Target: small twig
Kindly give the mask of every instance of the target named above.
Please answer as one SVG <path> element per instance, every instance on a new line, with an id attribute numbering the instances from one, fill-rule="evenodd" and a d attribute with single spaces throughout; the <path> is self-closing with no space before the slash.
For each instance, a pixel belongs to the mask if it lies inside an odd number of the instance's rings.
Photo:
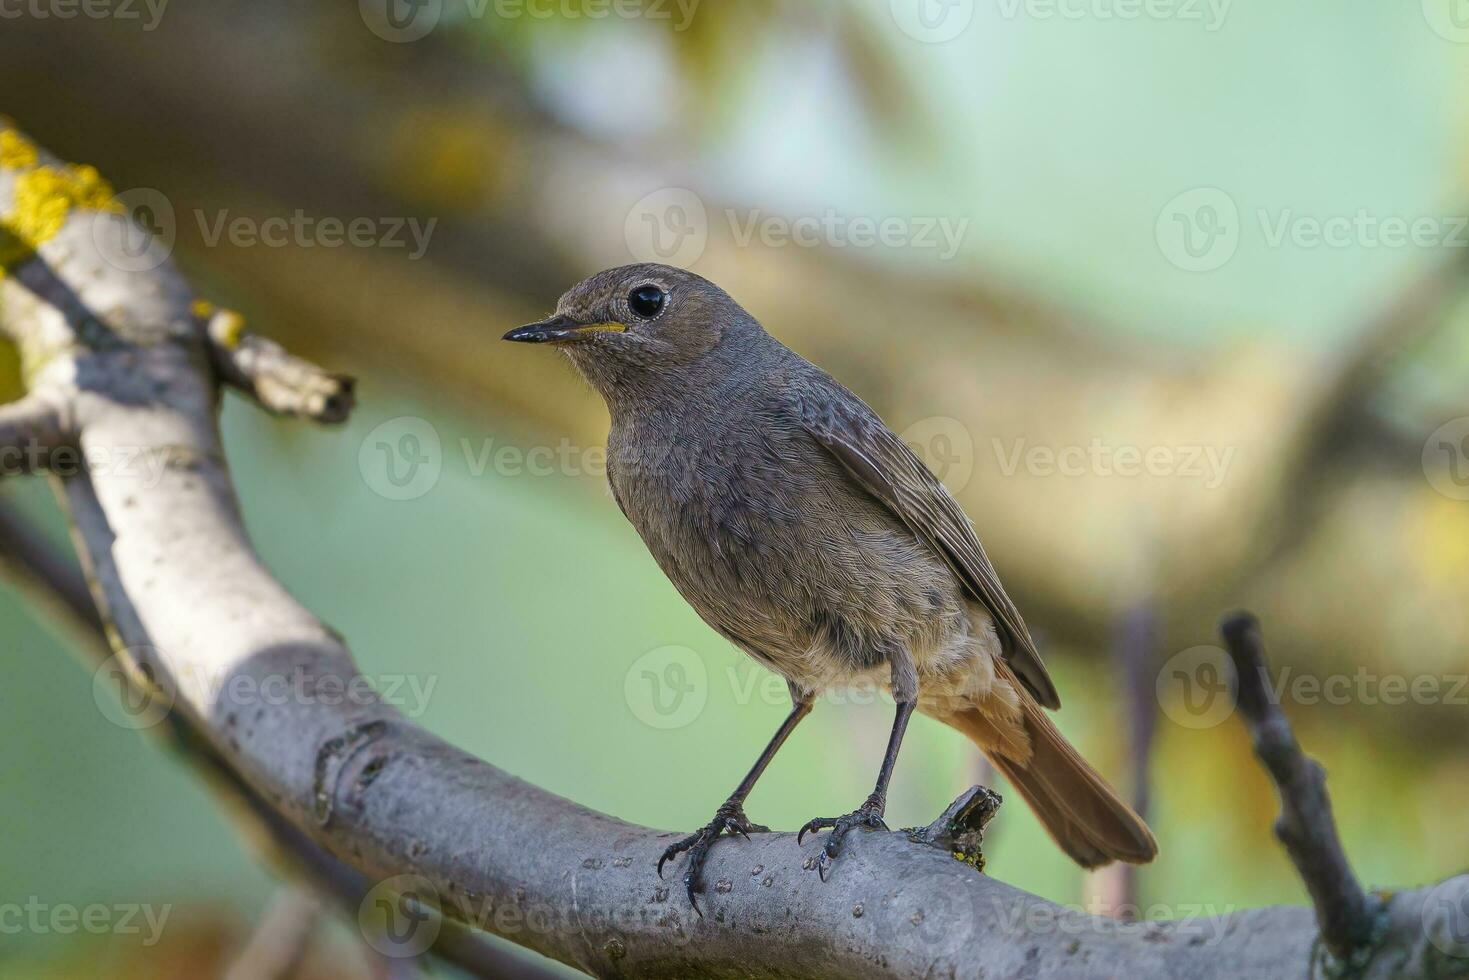
<path id="1" fill-rule="evenodd" d="M 981 785 L 975 785 L 962 794 L 937 818 L 925 828 L 913 828 L 906 831 L 910 840 L 947 851 L 956 858 L 982 871 L 986 865 L 982 849 L 986 828 L 998 811 L 1003 801 L 999 794 Z"/>
<path id="2" fill-rule="evenodd" d="M 317 897 L 305 890 L 294 886 L 285 886 L 278 893 L 266 910 L 247 943 L 230 965 L 224 975 L 224 980 L 287 980 L 295 974 L 309 949 L 321 920 L 321 906 Z"/>
<path id="3" fill-rule="evenodd" d="M 1340 963 L 1349 963 L 1372 948 L 1377 930 L 1379 904 L 1363 891 L 1348 863 L 1336 829 L 1322 767 L 1302 751 L 1281 708 L 1271 696 L 1263 645 L 1257 620 L 1251 613 L 1239 612 L 1227 616 L 1220 625 L 1223 638 L 1234 663 L 1237 677 L 1237 704 L 1251 734 L 1255 752 L 1269 772 L 1281 799 L 1281 812 L 1274 829 L 1312 896 L 1322 943 Z"/>
<path id="4" fill-rule="evenodd" d="M 1157 721 L 1157 700 L 1153 680 L 1157 670 L 1158 632 L 1157 617 L 1149 603 L 1142 602 L 1128 609 L 1118 620 L 1111 658 L 1126 708 L 1131 801 L 1134 811 L 1146 820 L 1150 803 L 1150 766 Z M 1138 914 L 1137 866 L 1118 862 L 1097 870 L 1089 876 L 1088 889 L 1090 899 L 1103 913 L 1119 918 L 1135 918 Z"/>
<path id="5" fill-rule="evenodd" d="M 211 357 L 221 380 L 245 394 L 270 413 L 305 418 L 325 424 L 336 424 L 346 420 L 354 404 L 354 380 L 348 376 L 329 372 L 288 352 L 276 342 L 248 331 L 240 314 L 231 310 L 216 310 L 207 304 L 199 304 L 195 313 L 207 316 L 207 335 Z"/>

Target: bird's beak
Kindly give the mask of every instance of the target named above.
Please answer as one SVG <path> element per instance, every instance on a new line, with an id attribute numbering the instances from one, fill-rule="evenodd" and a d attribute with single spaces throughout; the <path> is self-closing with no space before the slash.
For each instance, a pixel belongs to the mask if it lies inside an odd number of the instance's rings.
<path id="1" fill-rule="evenodd" d="M 627 328 L 622 323 L 609 322 L 581 323 L 565 315 L 557 315 L 543 321 L 518 327 L 505 334 L 503 340 L 530 343 L 554 343 L 570 341 L 600 333 L 625 332 Z"/>

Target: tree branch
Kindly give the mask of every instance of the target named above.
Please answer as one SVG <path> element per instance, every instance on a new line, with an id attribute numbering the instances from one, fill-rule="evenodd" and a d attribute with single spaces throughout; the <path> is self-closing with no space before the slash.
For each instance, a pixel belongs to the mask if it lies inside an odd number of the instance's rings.
<path id="1" fill-rule="evenodd" d="M 32 393 L 64 406 L 86 459 L 125 447 L 163 462 L 145 474 L 122 466 L 90 467 L 57 478 L 91 587 L 115 651 L 131 661 L 273 817 L 371 881 L 393 880 L 451 916 L 597 975 L 867 977 L 1112 975 L 1271 978 L 1309 963 L 1315 934 L 1308 909 L 1269 909 L 1131 925 L 1061 907 L 1003 884 L 951 855 L 953 840 L 973 840 L 981 796 L 956 807 L 952 833 L 865 833 L 852 842 L 829 883 L 810 871 L 819 841 L 799 847 L 790 833 L 762 834 L 716 848 L 705 871 L 714 886 L 701 919 L 652 870 L 670 835 L 599 814 L 517 779 L 421 730 L 369 689 L 341 639 L 296 602 L 264 567 L 246 538 L 217 430 L 218 343 L 194 312 L 195 298 L 168 261 L 147 268 L 108 259 L 133 231 L 120 213 L 63 200 L 60 223 L 37 242 L 21 273 L 0 279 L 0 328 L 20 346 Z M 1421 920 L 1425 890 L 1394 897 L 1382 938 L 1406 963 L 1433 956 Z M 0 169 L 0 214 L 13 205 L 16 171 Z M 1438 886 L 1469 900 L 1469 876 Z"/>
<path id="2" fill-rule="evenodd" d="M 270 413 L 306 418 L 320 423 L 333 424 L 345 421 L 354 403 L 354 381 L 348 376 L 330 373 L 289 353 L 278 344 L 245 329 L 243 317 L 233 310 L 215 310 L 208 303 L 196 304 L 195 312 L 207 318 L 206 334 L 212 360 L 223 382 L 237 389 Z"/>
<path id="3" fill-rule="evenodd" d="M 1237 704 L 1250 732 L 1257 757 L 1264 763 L 1279 793 L 1282 809 L 1275 830 L 1313 899 L 1323 944 L 1339 962 L 1354 965 L 1372 954 L 1381 926 L 1381 904 L 1365 893 L 1353 874 L 1338 836 L 1322 767 L 1303 753 L 1280 706 L 1273 697 L 1258 623 L 1253 615 L 1241 611 L 1224 618 L 1220 629 L 1236 669 Z"/>
<path id="4" fill-rule="evenodd" d="M 355 918 L 375 883 L 331 855 L 272 808 L 220 755 L 211 742 L 179 713 L 170 713 L 159 728 L 172 749 L 197 769 L 250 839 L 259 841 L 268 858 L 289 877 L 300 877 L 321 893 L 335 899 L 348 916 Z M 79 650 L 89 653 L 93 663 L 103 663 L 111 654 L 103 623 L 89 593 L 85 576 L 9 506 L 0 505 L 0 575 L 27 595 Z M 484 937 L 450 922 L 442 925 L 426 953 L 475 977 L 546 979 L 556 975 L 506 953 Z"/>
<path id="5" fill-rule="evenodd" d="M 50 466 L 50 453 L 66 442 L 66 431 L 60 408 L 42 394 L 32 393 L 18 401 L 0 406 L 0 475 L 13 475 L 43 472 Z"/>

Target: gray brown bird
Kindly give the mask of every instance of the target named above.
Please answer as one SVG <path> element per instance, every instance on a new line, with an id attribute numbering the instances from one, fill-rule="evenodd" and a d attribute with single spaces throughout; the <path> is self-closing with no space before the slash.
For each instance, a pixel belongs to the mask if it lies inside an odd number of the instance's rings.
<path id="1" fill-rule="evenodd" d="M 563 294 L 552 317 L 508 332 L 506 340 L 557 345 L 605 399 L 611 416 L 606 469 L 613 496 L 676 588 L 715 631 L 787 680 L 794 707 L 753 767 L 708 825 L 668 849 L 657 866 L 688 850 L 685 884 L 694 902 L 708 850 L 720 834 L 757 832 L 742 808 L 756 781 L 822 690 L 873 681 L 890 688 L 897 712 L 874 791 L 854 813 L 807 822 L 800 834 L 831 827 L 818 867 L 824 878 L 853 827 L 883 827 L 886 792 L 908 720 L 916 709 L 966 734 L 1019 791 L 1063 850 L 1084 867 L 1152 860 L 1157 850 L 1151 831 L 1060 734 L 1043 709 L 1060 707 L 1057 693 L 1019 611 L 1008 598 L 967 517 L 935 476 L 862 400 L 778 341 L 719 287 L 689 271 L 642 263 L 599 272 Z"/>

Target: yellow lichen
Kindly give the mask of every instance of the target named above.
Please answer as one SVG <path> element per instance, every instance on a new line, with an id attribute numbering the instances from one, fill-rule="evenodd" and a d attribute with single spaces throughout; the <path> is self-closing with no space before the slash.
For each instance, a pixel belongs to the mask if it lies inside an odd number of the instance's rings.
<path id="1" fill-rule="evenodd" d="M 89 166 L 68 165 L 64 167 L 41 166 L 21 173 L 15 179 L 13 209 L 0 223 L 0 276 L 8 267 L 33 255 L 39 246 L 52 238 L 60 231 L 73 208 L 121 211 L 111 188 L 95 169 Z"/>
<path id="2" fill-rule="evenodd" d="M 12 129 L 4 129 L 0 134 L 0 168 L 13 169 L 24 169 L 35 166 L 38 160 L 38 155 L 35 145 L 19 132 Z"/>
<path id="3" fill-rule="evenodd" d="M 211 301 L 204 299 L 195 299 L 191 305 L 191 312 L 197 318 L 202 320 L 210 317 L 215 311 L 215 306 Z"/>
<path id="4" fill-rule="evenodd" d="M 226 349 L 233 349 L 238 345 L 245 329 L 246 323 L 245 318 L 239 313 L 233 310 L 221 309 L 214 315 L 209 327 L 209 331 L 213 339 Z"/>

